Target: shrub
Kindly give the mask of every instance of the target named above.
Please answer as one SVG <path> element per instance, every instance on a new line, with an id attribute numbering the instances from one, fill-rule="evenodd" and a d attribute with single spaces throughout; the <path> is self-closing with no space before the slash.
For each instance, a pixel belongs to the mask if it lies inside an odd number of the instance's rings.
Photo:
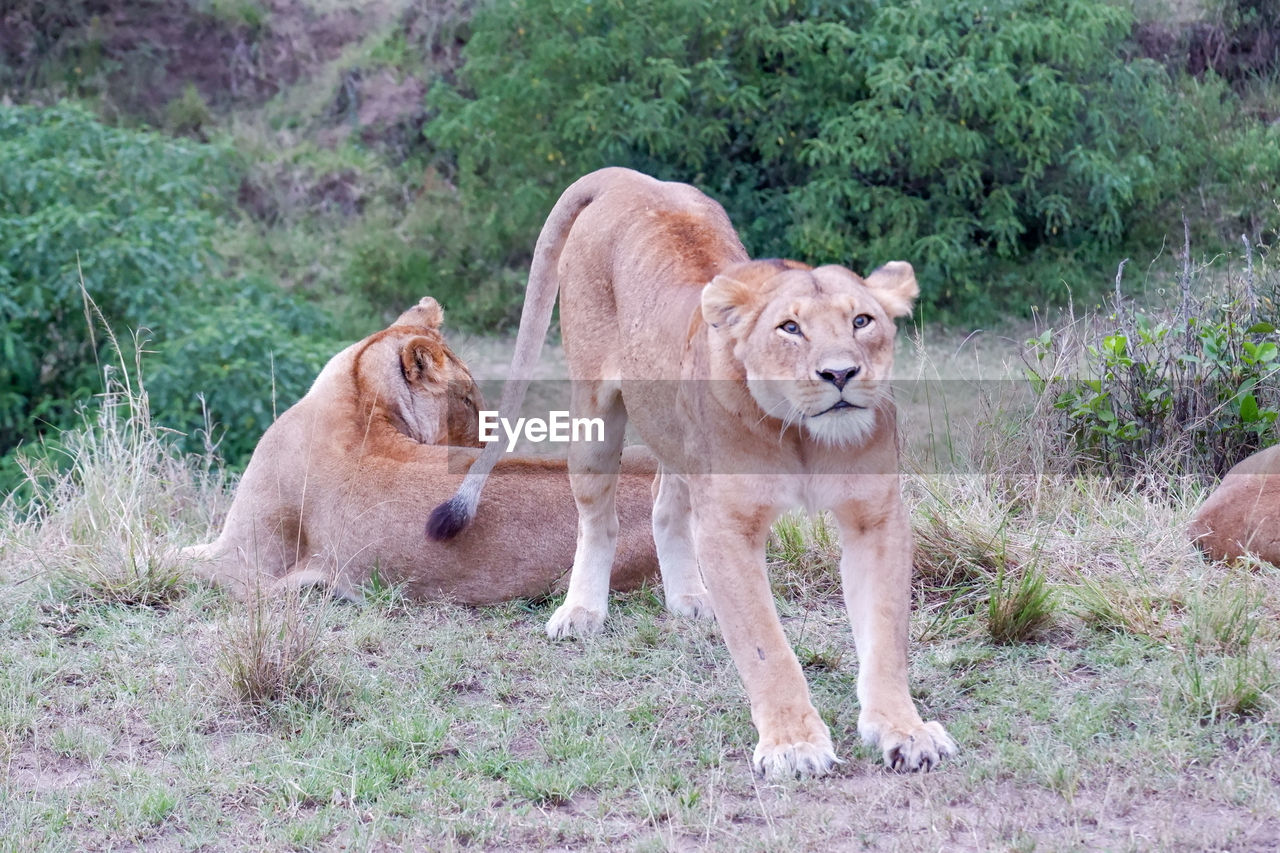
<path id="1" fill-rule="evenodd" d="M 458 213 L 456 204 L 441 200 L 437 191 L 427 191 L 397 228 L 377 223 L 356 240 L 345 278 L 370 306 L 391 318 L 429 292 L 446 307 L 450 326 L 489 333 L 518 325 L 523 292 L 523 276 L 503 268 L 504 257 L 493 257 L 494 246 L 476 237 L 477 231 L 469 217 Z"/>
<path id="2" fill-rule="evenodd" d="M 1239 460 L 1280 438 L 1277 422 L 1280 410 L 1280 281 L 1264 267 L 1255 271 L 1250 252 L 1247 271 L 1228 270 L 1224 287 L 1214 288 L 1206 275 L 1195 282 L 1189 266 L 1184 270 L 1178 306 L 1141 311 L 1121 292 L 1121 272 L 1117 272 L 1115 297 L 1107 321 L 1095 320 L 1080 361 L 1070 354 L 1078 346 L 1069 330 L 1046 329 L 1028 343 L 1032 354 L 1028 374 L 1034 389 L 1053 403 L 1040 430 L 1058 445 L 1053 453 L 1074 469 L 1163 488 L 1184 475 L 1213 482 Z"/>
<path id="3" fill-rule="evenodd" d="M 934 304 L 998 306 L 1000 297 L 980 275 L 1038 248 L 1090 256 L 1126 237 L 1136 212 L 1147 212 L 1185 188 L 1207 150 L 1191 143 L 1166 73 L 1153 62 L 1120 59 L 1131 21 L 1128 12 L 1102 0 L 971 0 L 872 5 L 729 0 L 576 3 L 565 0 L 526 0 L 487 6 L 477 13 L 458 86 L 438 85 L 428 100 L 438 112 L 426 135 L 456 162 L 458 186 L 487 239 L 506 252 L 527 248 L 559 191 L 576 176 L 605 164 L 629 165 L 665 178 L 694 182 L 724 203 L 752 253 L 839 262 L 864 270 L 894 258 L 908 258 L 919 267 Z"/>
<path id="4" fill-rule="evenodd" d="M 990 585 L 987 606 L 987 625 L 990 636 L 998 644 L 1009 644 L 1031 641 L 1051 624 L 1056 606 L 1056 598 L 1043 573 L 1034 564 L 1023 568 L 1017 578 L 1011 577 L 1001 566 Z"/>
<path id="5" fill-rule="evenodd" d="M 147 362 L 146 386 L 161 423 L 179 433 L 181 449 L 198 453 L 207 443 L 216 445 L 219 455 L 236 467 L 247 460 L 262 433 L 278 415 L 304 395 L 327 359 L 342 347 L 327 335 L 334 322 L 313 306 L 299 302 L 277 288 L 259 281 L 215 282 L 212 303 L 200 303 L 174 313 L 166 322 L 166 331 L 153 342 L 154 358 Z M 204 433 L 212 425 L 213 435 Z"/>
<path id="6" fill-rule="evenodd" d="M 120 331 L 155 325 L 176 307 L 198 296 L 197 278 L 209 272 L 210 238 L 232 171 L 222 151 L 151 134 L 106 127 L 77 107 L 63 105 L 48 109 L 0 106 L 0 353 L 0 453 L 47 428 L 68 426 L 77 404 L 101 388 L 98 361 L 111 361 L 83 294 L 87 293 L 107 325 Z"/>
<path id="7" fill-rule="evenodd" d="M 126 342 L 135 333 L 142 349 L 135 382 L 149 389 L 155 424 L 187 434 L 187 449 L 199 450 L 204 442 L 194 434 L 206 423 L 200 397 L 203 391 L 211 418 L 228 431 L 222 449 L 231 463 L 241 463 L 273 416 L 304 393 L 333 345 L 323 339 L 332 322 L 273 286 L 260 282 L 228 279 L 218 270 L 212 244 L 238 170 L 228 153 L 214 146 L 104 126 L 78 107 L 61 105 L 46 109 L 0 105 L 0 457 L 18 445 L 75 425 L 80 411 L 103 390 L 103 369 L 119 360 L 112 335 Z M 0 459 L 0 482 L 14 480 L 14 465 Z"/>
<path id="8" fill-rule="evenodd" d="M 251 706 L 266 707 L 291 700 L 314 701 L 325 698 L 328 685 L 324 668 L 325 634 L 323 620 L 313 613 L 304 613 L 302 604 L 296 595 L 275 601 L 265 594 L 256 597 L 232 617 L 220 643 L 217 662 L 232 698 Z"/>

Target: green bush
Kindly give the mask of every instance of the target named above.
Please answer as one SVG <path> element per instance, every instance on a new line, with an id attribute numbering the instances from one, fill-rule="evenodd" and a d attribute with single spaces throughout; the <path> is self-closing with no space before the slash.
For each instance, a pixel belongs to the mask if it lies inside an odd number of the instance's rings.
<path id="1" fill-rule="evenodd" d="M 86 302 L 86 293 L 109 327 L 119 332 L 157 325 L 180 305 L 199 297 L 198 279 L 208 274 L 210 239 L 232 175 L 227 157 L 219 150 L 150 134 L 105 127 L 81 109 L 65 105 L 47 109 L 0 106 L 0 354 L 0 453 L 49 427 L 66 427 L 77 405 L 101 388 L 99 362 L 113 360 L 104 350 L 104 337 Z"/>
<path id="2" fill-rule="evenodd" d="M 1050 403 L 1048 422 L 1034 426 L 1056 444 L 1052 454 L 1078 472 L 1093 473 L 1161 488 L 1185 476 L 1211 483 L 1242 459 L 1280 438 L 1280 279 L 1259 274 L 1250 255 L 1247 271 L 1229 271 L 1226 290 L 1193 280 L 1189 269 L 1185 272 L 1179 304 L 1160 310 L 1141 311 L 1121 297 L 1119 275 L 1112 315 L 1094 326 L 1079 362 L 1073 354 L 1081 351 L 1070 329 L 1047 329 L 1031 341 L 1028 374 L 1034 389 Z"/>
<path id="3" fill-rule="evenodd" d="M 355 241 L 345 278 L 349 285 L 374 310 L 391 319 L 426 294 L 437 298 L 446 309 L 450 327 L 490 333 L 516 327 L 521 313 L 524 275 L 489 254 L 493 247 L 476 239 L 477 230 L 464 214 L 460 216 L 456 205 L 430 191 L 417 202 L 397 228 L 375 220 Z"/>
<path id="4" fill-rule="evenodd" d="M 131 380 L 149 389 L 155 424 L 185 434 L 188 449 L 201 449 L 202 393 L 211 417 L 225 434 L 221 449 L 230 463 L 241 463 L 273 415 L 303 394 L 333 345 L 323 341 L 331 322 L 271 285 L 227 279 L 217 268 L 212 243 L 239 171 L 230 156 L 218 147 L 104 126 L 78 107 L 62 105 L 46 109 L 0 106 L 0 460 L 21 443 L 52 439 L 43 452 L 54 452 L 57 431 L 78 425 L 78 412 L 104 390 L 104 369 L 142 370 Z M 0 462 L 0 479 L 12 480 L 13 464 Z"/>
<path id="5" fill-rule="evenodd" d="M 1225 80 L 1208 75 L 1203 81 L 1186 80 L 1180 94 L 1186 129 L 1185 158 L 1192 170 L 1190 184 L 1196 190 L 1179 201 L 1190 206 L 1198 222 L 1200 236 L 1210 239 L 1224 236 L 1237 245 L 1241 233 L 1257 242 L 1280 227 L 1280 123 L 1269 121 L 1241 122 L 1241 101 L 1232 93 Z"/>
<path id="6" fill-rule="evenodd" d="M 166 322 L 166 333 L 151 344 L 155 356 L 144 364 L 144 381 L 157 422 L 179 434 L 181 448 L 193 453 L 214 445 L 220 457 L 237 466 L 246 461 L 264 430 L 286 409 L 307 391 L 323 364 L 343 346 L 331 338 L 332 321 L 312 305 L 301 303 L 275 287 L 261 282 L 241 281 L 219 286 L 217 301 L 198 304 L 177 312 Z"/>
<path id="7" fill-rule="evenodd" d="M 497 259 L 528 247 L 556 196 L 574 177 L 605 164 L 629 165 L 665 178 L 693 182 L 724 203 L 752 253 L 839 262 L 864 270 L 896 257 L 916 263 L 933 304 L 1009 308 L 982 278 L 1008 261 L 1042 248 L 1064 257 L 1094 257 L 1126 237 L 1133 222 L 1186 189 L 1211 151 L 1191 138 L 1166 72 L 1152 61 L 1122 59 L 1130 13 L 1104 0 L 926 0 L 909 4 L 849 4 L 819 0 L 644 0 L 638 3 L 521 0 L 487 6 L 477 13 L 457 86 L 438 85 L 428 98 L 437 113 L 425 132 L 456 163 L 458 187 Z"/>

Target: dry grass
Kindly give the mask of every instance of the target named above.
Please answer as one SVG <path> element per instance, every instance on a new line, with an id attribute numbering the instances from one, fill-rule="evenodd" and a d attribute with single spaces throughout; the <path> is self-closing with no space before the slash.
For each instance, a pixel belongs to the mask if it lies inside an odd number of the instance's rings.
<path id="1" fill-rule="evenodd" d="M 304 611 L 297 594 L 278 599 L 259 598 L 240 609 L 230 617 L 217 652 L 217 668 L 225 677 L 230 694 L 235 700 L 259 707 L 295 700 L 310 702 L 320 700 L 335 687 L 333 674 L 325 672 L 326 648 L 323 631 L 324 620 L 313 611 Z"/>
<path id="2" fill-rule="evenodd" d="M 180 596 L 186 570 L 177 559 L 175 535 L 188 535 L 191 525 L 209 526 L 209 497 L 222 489 L 222 474 L 211 466 L 212 458 L 184 459 L 152 424 L 145 388 L 133 386 L 129 371 L 106 368 L 107 390 L 86 413 L 83 428 L 61 435 L 24 464 L 24 480 L 0 507 L 0 522 L 6 559 L 20 582 L 39 581 L 58 587 L 63 597 L 87 603 L 150 607 L 164 606 Z"/>

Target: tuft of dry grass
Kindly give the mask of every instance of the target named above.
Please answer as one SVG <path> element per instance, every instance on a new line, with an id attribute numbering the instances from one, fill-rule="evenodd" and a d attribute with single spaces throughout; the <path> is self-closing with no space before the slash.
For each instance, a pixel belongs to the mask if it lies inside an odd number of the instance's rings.
<path id="1" fill-rule="evenodd" d="M 1156 592 L 1147 588 L 1104 579 L 1082 577 L 1068 591 L 1075 605 L 1076 612 L 1089 624 L 1099 629 L 1157 640 L 1167 638 L 1169 631 L 1166 621 L 1170 616 L 1172 608 L 1178 604 L 1163 598 Z"/>
<path id="2" fill-rule="evenodd" d="M 1253 649 L 1221 657 L 1207 654 L 1196 643 L 1189 643 L 1180 662 L 1174 669 L 1175 705 L 1181 705 L 1202 725 L 1234 719 L 1263 716 L 1275 703 L 1274 694 L 1280 683 L 1267 650 Z"/>
<path id="3" fill-rule="evenodd" d="M 840 552 L 839 535 L 829 515 L 824 514 L 811 518 L 801 512 L 792 511 L 784 515 L 774 524 L 766 549 L 766 557 L 770 570 L 770 582 L 775 595 L 784 599 L 815 597 L 825 598 L 840 597 L 841 591 L 838 565 Z"/>
<path id="4" fill-rule="evenodd" d="M 323 618 L 306 608 L 297 594 L 273 599 L 260 595 L 230 617 L 217 649 L 217 664 L 232 698 L 256 707 L 295 700 L 310 702 L 322 699 L 333 687 L 331 675 L 324 668 L 326 651 Z"/>
<path id="5" fill-rule="evenodd" d="M 105 367 L 106 390 L 84 414 L 81 428 L 64 432 L 21 460 L 24 481 L 0 505 L 0 552 L 22 575 L 20 582 L 33 581 L 54 588 L 64 599 L 84 605 L 106 604 L 139 607 L 164 607 L 183 595 L 186 575 L 178 560 L 176 541 L 193 523 L 210 527 L 214 508 L 223 505 L 221 472 L 213 468 L 212 457 L 184 457 L 152 422 L 146 391 L 128 370 Z"/>

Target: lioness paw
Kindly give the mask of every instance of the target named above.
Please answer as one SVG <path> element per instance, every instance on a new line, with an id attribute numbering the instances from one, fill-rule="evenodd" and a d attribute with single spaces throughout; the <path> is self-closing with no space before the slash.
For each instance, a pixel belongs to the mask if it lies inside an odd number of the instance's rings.
<path id="1" fill-rule="evenodd" d="M 771 779 L 824 775 L 841 762 L 836 756 L 828 735 L 816 740 L 787 743 L 771 743 L 762 738 L 755 750 L 753 764 L 756 771 Z"/>
<path id="2" fill-rule="evenodd" d="M 958 750 L 956 743 L 938 722 L 932 720 L 909 732 L 887 727 L 875 729 L 859 725 L 865 742 L 872 744 L 878 744 L 882 751 L 885 763 L 891 769 L 899 772 L 928 771 L 934 768 L 943 758 L 955 755 Z"/>
<path id="3" fill-rule="evenodd" d="M 755 750 L 753 761 L 755 769 L 768 778 L 779 778 L 809 775 L 823 775 L 841 761 L 836 757 L 827 726 L 814 709 L 810 708 L 795 717 L 790 714 L 774 716 L 771 725 L 762 725 L 760 740 Z"/>
<path id="4" fill-rule="evenodd" d="M 578 605 L 565 603 L 558 608 L 547 623 L 546 632 L 551 639 L 563 639 L 573 637 L 582 637 L 598 633 L 603 626 L 606 613 L 602 610 L 596 610 Z"/>
<path id="5" fill-rule="evenodd" d="M 666 600 L 667 609 L 676 615 L 708 620 L 714 620 L 714 614 L 711 605 L 709 595 L 705 592 L 670 596 Z"/>

